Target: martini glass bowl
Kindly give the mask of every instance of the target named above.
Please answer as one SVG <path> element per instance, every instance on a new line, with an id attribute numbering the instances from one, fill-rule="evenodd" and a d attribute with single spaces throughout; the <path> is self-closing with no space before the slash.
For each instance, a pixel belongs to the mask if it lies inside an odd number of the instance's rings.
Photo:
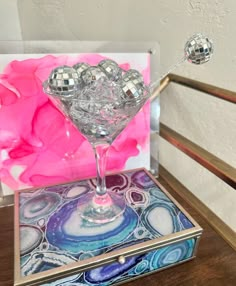
<path id="1" fill-rule="evenodd" d="M 115 82 L 105 77 L 102 77 L 93 81 L 82 89 L 77 87 L 66 97 L 55 96 L 55 91 L 50 88 L 48 81 L 44 83 L 44 91 L 52 97 L 54 103 L 90 143 L 93 149 L 95 155 L 97 175 L 96 188 L 95 192 L 90 192 L 82 196 L 78 200 L 78 212 L 83 219 L 93 223 L 105 223 L 113 221 L 125 211 L 126 205 L 125 199 L 118 194 L 107 190 L 105 177 L 107 156 L 111 145 L 117 137 L 144 105 L 148 99 L 150 94 L 148 88 L 142 83 L 141 75 L 136 71 L 131 69 L 131 73 L 127 73 L 126 81 L 122 82 L 121 81 Z"/>

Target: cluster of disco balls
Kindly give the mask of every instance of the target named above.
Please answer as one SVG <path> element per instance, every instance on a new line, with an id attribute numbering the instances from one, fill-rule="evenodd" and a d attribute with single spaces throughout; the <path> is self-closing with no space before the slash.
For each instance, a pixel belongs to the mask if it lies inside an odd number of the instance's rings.
<path id="1" fill-rule="evenodd" d="M 90 89 L 98 83 L 105 82 L 109 82 L 113 85 L 119 87 L 120 91 L 120 100 L 124 103 L 139 104 L 143 97 L 147 88 L 144 83 L 144 81 L 141 73 L 136 70 L 131 69 L 126 72 L 121 69 L 115 61 L 109 59 L 105 59 L 100 61 L 97 66 L 91 66 L 86 63 L 82 62 L 76 64 L 72 67 L 68 66 L 61 66 L 54 69 L 51 73 L 48 79 L 44 84 L 44 89 L 47 93 L 57 97 L 64 102 L 76 99 L 82 99 L 83 90 L 90 88 Z"/>
<path id="2" fill-rule="evenodd" d="M 58 67 L 52 71 L 48 79 L 44 84 L 44 88 L 45 92 L 57 97 L 64 102 L 74 98 L 81 99 L 80 95 L 85 88 L 95 84 L 96 87 L 96 82 L 109 81 L 121 89 L 120 98 L 125 105 L 127 103 L 137 105 L 143 98 L 143 96 L 148 94 L 147 92 L 148 88 L 144 84 L 142 75 L 136 70 L 131 69 L 126 72 L 121 69 L 115 61 L 108 59 L 100 61 L 97 66 L 91 66 L 83 62 L 75 64 L 73 67 L 63 66 Z M 202 34 L 198 33 L 191 37 L 186 43 L 184 49 L 184 59 L 194 64 L 203 64 L 209 61 L 213 53 L 213 46 L 212 41 Z M 157 81 L 154 83 L 158 83 L 158 79 Z"/>
<path id="3" fill-rule="evenodd" d="M 127 125 L 130 120 L 140 109 L 149 97 L 151 93 L 159 84 L 159 78 L 148 86 L 145 85 L 142 74 L 136 70 L 132 69 L 125 71 L 120 68 L 116 62 L 110 59 L 103 59 L 95 67 L 83 62 L 78 63 L 73 66 L 61 66 L 54 69 L 44 84 L 44 91 L 48 94 L 52 95 L 56 103 L 66 116 L 70 118 L 77 128 L 85 135 L 92 140 L 108 137 L 112 139 Z M 196 34 L 187 41 L 184 50 L 184 59 L 180 62 L 187 61 L 197 65 L 203 64 L 209 61 L 213 52 L 213 46 L 211 40 L 201 34 Z"/>

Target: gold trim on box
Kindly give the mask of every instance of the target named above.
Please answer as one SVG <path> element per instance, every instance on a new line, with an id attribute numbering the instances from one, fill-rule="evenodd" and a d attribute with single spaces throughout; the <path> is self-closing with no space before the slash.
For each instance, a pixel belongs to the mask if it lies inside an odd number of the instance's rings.
<path id="1" fill-rule="evenodd" d="M 20 271 L 20 246 L 19 223 L 19 194 L 22 192 L 31 191 L 32 189 L 17 191 L 15 194 L 15 238 L 14 236 L 15 244 L 15 268 L 14 266 L 15 281 L 14 286 L 38 285 L 49 282 L 88 270 L 94 268 L 117 261 L 120 256 L 129 257 L 133 255 L 141 254 L 167 246 L 173 243 L 200 236 L 202 232 L 202 228 L 197 223 L 182 207 L 167 191 L 145 168 L 139 168 L 135 171 L 141 170 L 145 171 L 147 174 L 156 184 L 184 214 L 189 220 L 193 224 L 192 228 L 168 235 L 134 245 L 105 254 L 104 254 L 81 261 L 73 263 L 50 270 L 35 274 L 28 277 L 22 277 Z M 129 170 L 122 173 L 130 172 L 135 170 Z"/>

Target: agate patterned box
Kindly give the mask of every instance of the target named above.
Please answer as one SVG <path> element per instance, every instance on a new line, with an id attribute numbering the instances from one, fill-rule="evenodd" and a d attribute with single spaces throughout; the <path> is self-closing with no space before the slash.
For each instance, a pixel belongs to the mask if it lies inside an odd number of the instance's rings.
<path id="1" fill-rule="evenodd" d="M 82 286 L 91 285 L 115 285 L 155 272 L 189 260 L 195 257 L 197 246 L 202 232 L 201 228 L 189 215 L 145 169 L 139 169 L 107 176 L 107 185 L 109 189 L 125 197 L 127 204 L 127 208 L 123 215 L 113 222 L 101 225 L 89 223 L 81 219 L 76 210 L 78 198 L 91 191 L 95 188 L 95 180 L 92 179 L 35 189 L 25 190 L 16 192 L 15 197 L 15 285 Z"/>

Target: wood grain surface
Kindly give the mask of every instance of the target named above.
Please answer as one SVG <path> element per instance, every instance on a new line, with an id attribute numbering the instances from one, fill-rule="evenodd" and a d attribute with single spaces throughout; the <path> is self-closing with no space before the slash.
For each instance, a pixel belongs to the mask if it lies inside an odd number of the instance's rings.
<path id="1" fill-rule="evenodd" d="M 191 207 L 178 195 L 172 189 L 161 177 L 159 180 L 162 184 L 193 217 L 201 226 L 204 230 L 199 246 L 197 257 L 193 260 L 177 266 L 146 276 L 125 284 L 128 286 L 156 286 L 160 285 L 171 286 L 223 286 L 236 286 L 236 252 L 213 230 L 198 212 Z M 1 247 L 0 256 L 0 286 L 13 286 L 13 238 L 14 234 L 13 227 L 13 206 L 0 209 L 0 227 L 1 231 L 0 236 L 0 243 Z"/>

